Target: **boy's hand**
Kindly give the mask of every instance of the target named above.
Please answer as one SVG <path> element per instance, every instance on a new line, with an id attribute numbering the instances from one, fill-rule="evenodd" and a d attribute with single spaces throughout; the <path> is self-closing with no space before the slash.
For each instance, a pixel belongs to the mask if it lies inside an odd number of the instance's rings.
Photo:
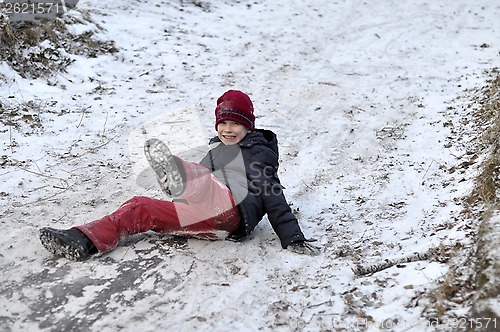
<path id="1" fill-rule="evenodd" d="M 295 253 L 308 255 L 312 256 L 316 256 L 320 254 L 320 248 L 316 246 L 314 246 L 309 243 L 305 241 L 298 241 L 290 244 L 287 247 L 288 250 Z"/>

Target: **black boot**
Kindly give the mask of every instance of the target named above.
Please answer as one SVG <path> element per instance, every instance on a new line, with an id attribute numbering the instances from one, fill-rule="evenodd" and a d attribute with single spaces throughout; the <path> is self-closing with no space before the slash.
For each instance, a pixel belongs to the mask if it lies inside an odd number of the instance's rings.
<path id="1" fill-rule="evenodd" d="M 50 228 L 42 228 L 40 231 L 40 239 L 42 244 L 47 250 L 55 255 L 64 257 L 70 260 L 77 261 L 82 261 L 87 259 L 98 252 L 97 248 L 85 234 L 76 228 L 72 228 L 67 230 L 62 230 Z"/>

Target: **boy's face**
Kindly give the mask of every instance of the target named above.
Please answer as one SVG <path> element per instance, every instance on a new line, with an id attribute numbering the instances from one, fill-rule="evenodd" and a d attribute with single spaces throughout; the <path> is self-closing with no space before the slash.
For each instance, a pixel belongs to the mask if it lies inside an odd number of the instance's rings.
<path id="1" fill-rule="evenodd" d="M 236 144 L 242 140 L 246 135 L 246 134 L 250 132 L 246 127 L 236 122 L 227 120 L 219 123 L 217 127 L 217 131 L 219 139 L 226 145 L 232 145 Z"/>

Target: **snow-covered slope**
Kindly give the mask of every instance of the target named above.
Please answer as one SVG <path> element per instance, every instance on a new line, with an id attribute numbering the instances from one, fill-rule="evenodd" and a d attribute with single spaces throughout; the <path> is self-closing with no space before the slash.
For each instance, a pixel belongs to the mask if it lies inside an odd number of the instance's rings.
<path id="1" fill-rule="evenodd" d="M 114 41 L 120 52 L 91 58 L 76 55 L 67 72 L 46 79 L 24 80 L 2 61 L 0 99 L 3 105 L 32 102 L 40 111 L 40 128 L 1 127 L 0 263 L 3 277 L 0 287 L 0 327 L 6 331 L 68 330 L 117 331 L 192 331 L 202 328 L 216 331 L 295 330 L 380 330 L 380 323 L 393 324 L 393 331 L 430 331 L 429 321 L 420 317 L 424 306 L 413 299 L 432 289 L 447 270 L 446 264 L 433 261 L 419 261 L 358 278 L 351 269 L 358 263 L 368 264 L 425 251 L 432 247 L 470 242 L 461 214 L 460 198 L 470 189 L 474 171 L 449 172 L 452 167 L 470 158 L 462 143 L 455 141 L 450 127 L 461 118 L 449 109 L 461 103 L 464 89 L 484 83 L 483 70 L 500 65 L 498 44 L 500 5 L 492 1 L 445 0 L 438 3 L 423 1 L 243 1 L 179 2 L 159 1 L 104 2 L 92 0 L 79 2 L 79 11 L 90 13 L 95 25 L 75 24 L 70 29 L 78 34 L 94 28 L 97 38 Z M 113 252 L 80 264 L 52 257 L 38 242 L 38 228 L 45 226 L 65 228 L 101 217 L 135 194 L 162 197 L 158 188 L 138 176 L 145 168 L 142 146 L 145 139 L 154 136 L 165 140 L 176 154 L 198 160 L 213 130 L 215 99 L 230 88 L 247 92 L 255 103 L 257 126 L 272 129 L 279 135 L 281 160 L 280 177 L 307 236 L 317 238 L 323 252 L 320 257 L 303 257 L 283 250 L 266 219 L 244 243 L 173 239 L 152 233 L 133 237 Z M 75 10 L 67 15 L 83 15 Z"/>

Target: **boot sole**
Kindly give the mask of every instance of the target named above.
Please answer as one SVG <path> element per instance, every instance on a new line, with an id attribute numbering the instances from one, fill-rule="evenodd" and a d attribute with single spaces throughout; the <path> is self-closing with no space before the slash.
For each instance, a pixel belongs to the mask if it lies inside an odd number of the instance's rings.
<path id="1" fill-rule="evenodd" d="M 40 231 L 40 240 L 42 244 L 48 251 L 57 256 L 63 257 L 73 261 L 82 261 L 87 259 L 91 256 L 83 253 L 83 249 L 71 245 L 64 240 L 65 239 L 54 234 L 57 231 L 49 228 L 42 228 Z"/>
<path id="2" fill-rule="evenodd" d="M 165 143 L 158 139 L 154 138 L 147 140 L 144 146 L 144 152 L 148 162 L 155 173 L 162 190 L 173 197 L 179 197 L 183 193 L 185 188 L 182 176 L 175 161 L 174 157 Z"/>

